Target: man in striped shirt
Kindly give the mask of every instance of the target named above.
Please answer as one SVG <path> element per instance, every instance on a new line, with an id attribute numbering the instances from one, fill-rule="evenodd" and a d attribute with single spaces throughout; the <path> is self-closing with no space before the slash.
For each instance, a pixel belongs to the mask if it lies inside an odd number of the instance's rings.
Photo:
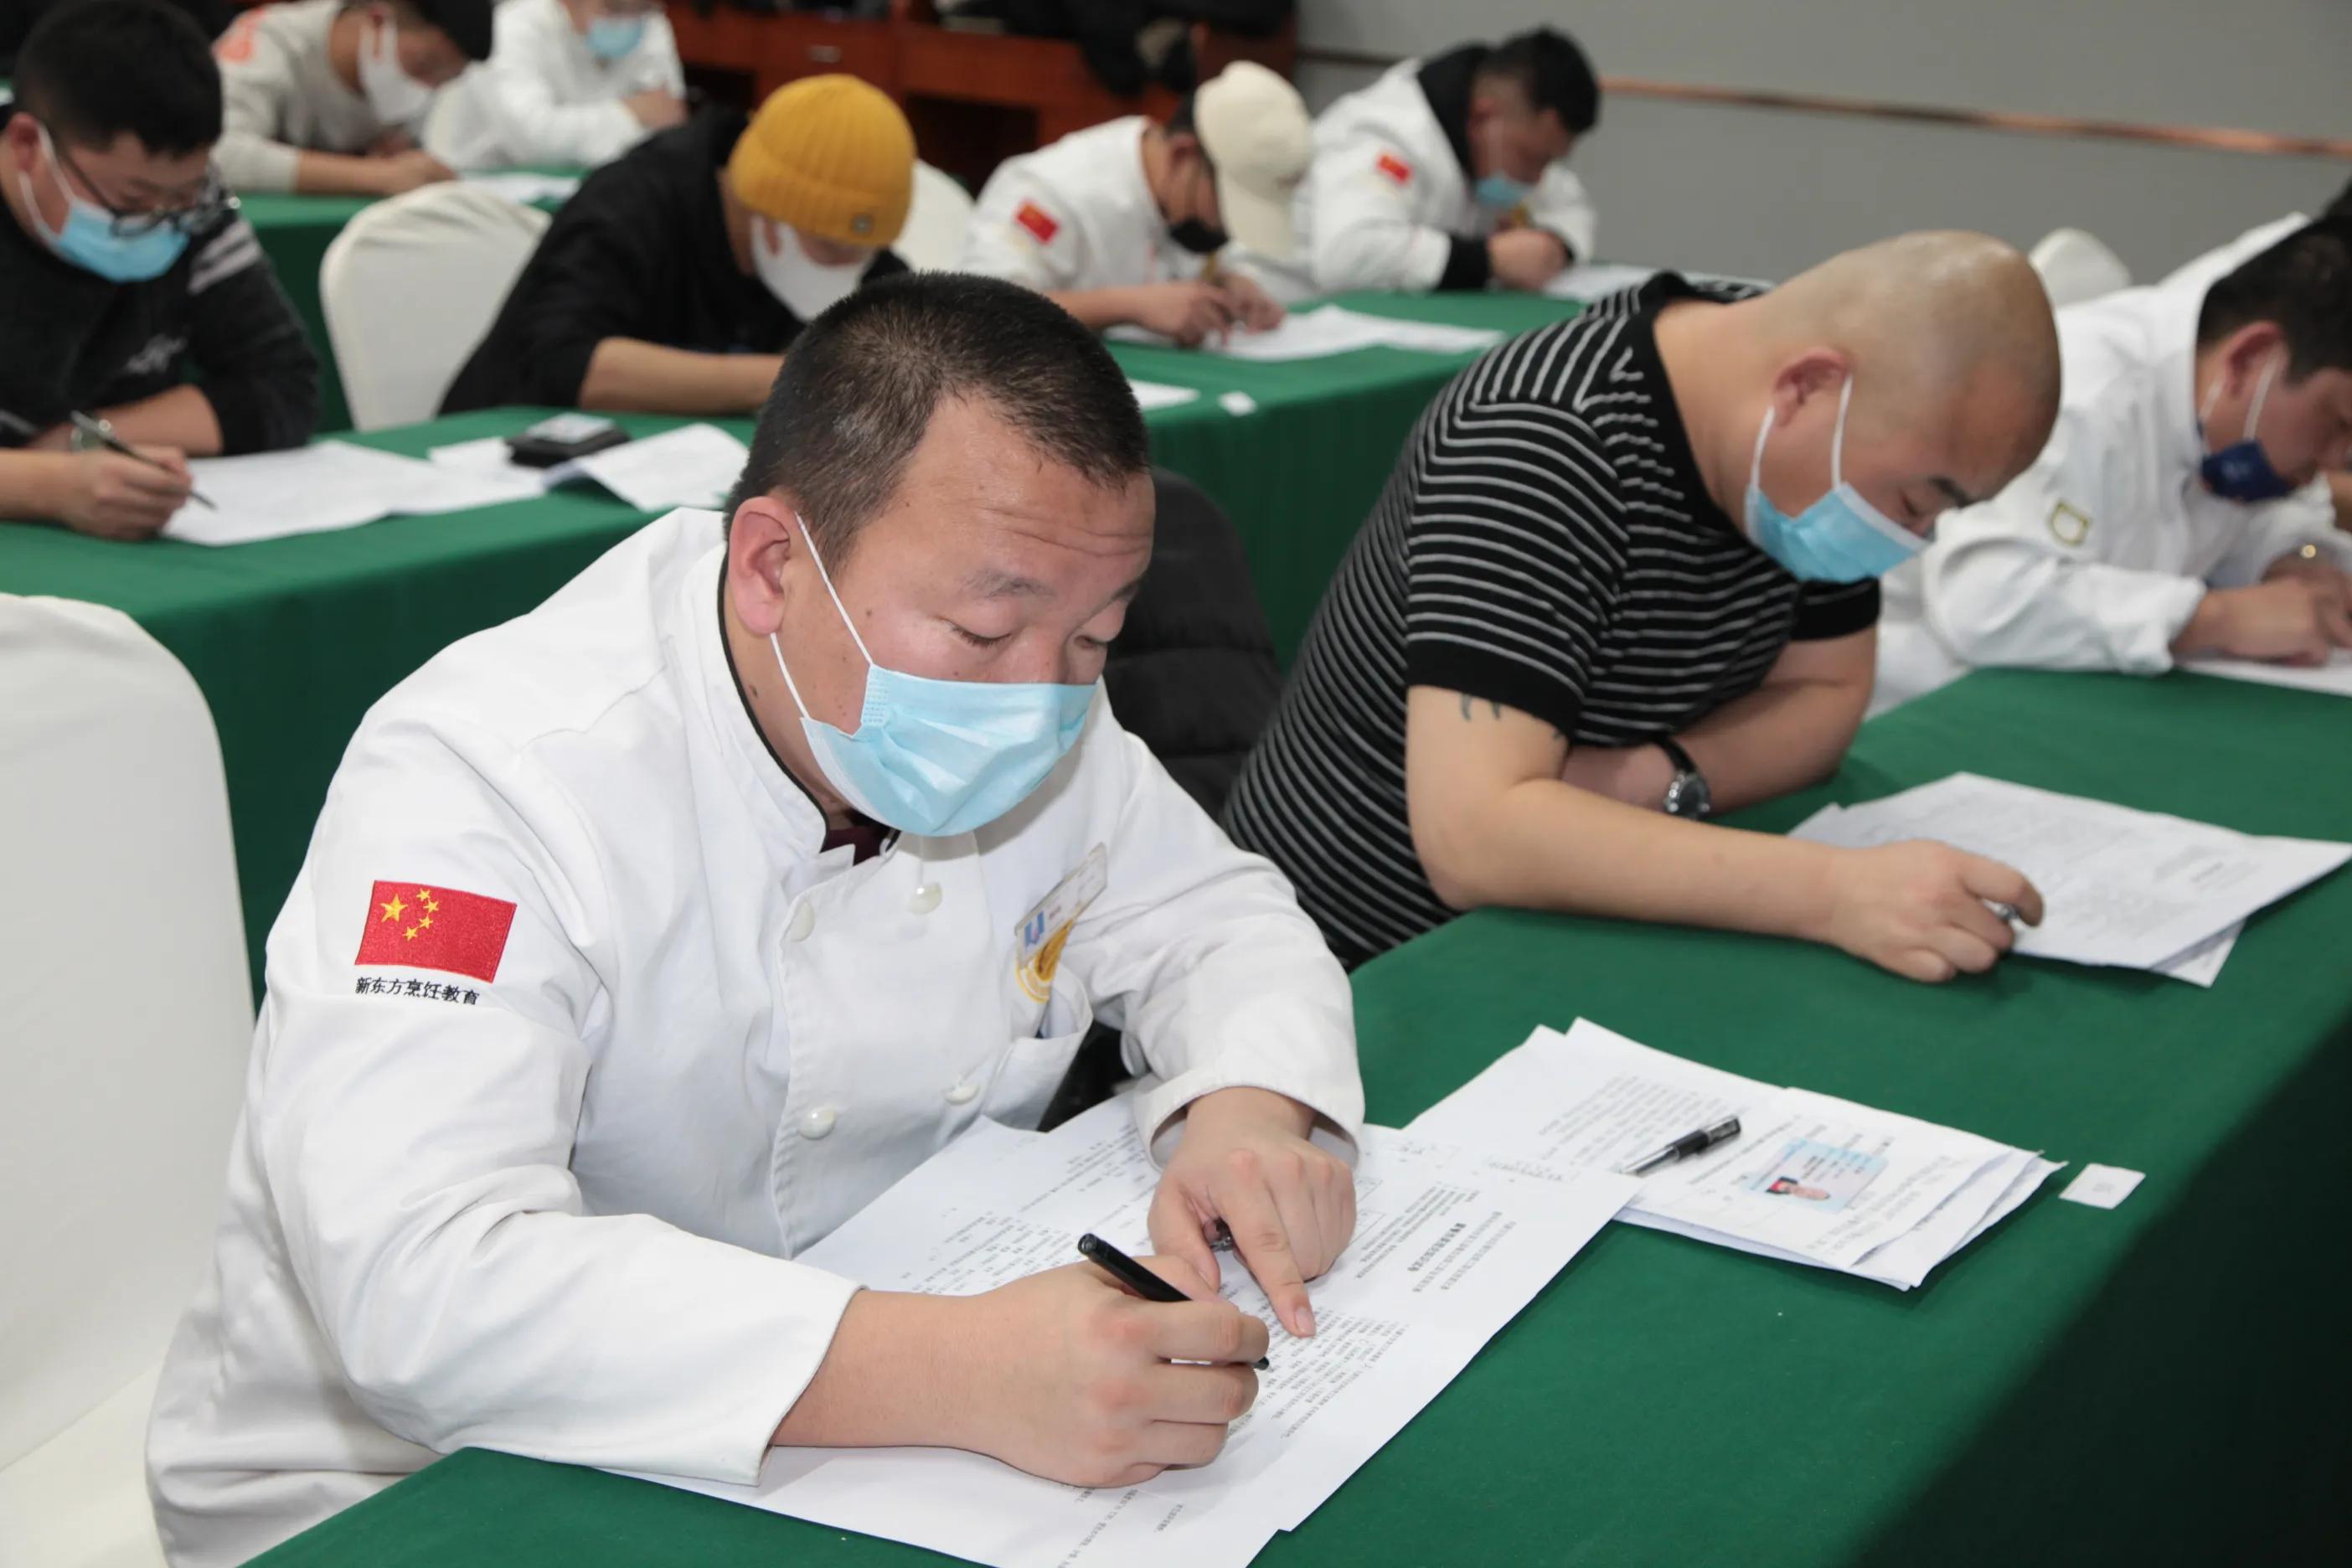
<path id="1" fill-rule="evenodd" d="M 2021 256 L 1979 235 L 1920 233 L 1839 256 L 1771 292 L 1698 289 L 1672 274 L 1496 349 L 1459 375 L 1424 416 L 1321 606 L 1286 696 L 1228 803 L 1228 830 L 1285 869 L 1343 962 L 1356 963 L 1475 906 L 1508 905 L 1768 932 L 1821 941 L 1925 982 L 1988 969 L 2013 940 L 1998 903 L 2038 921 L 2040 896 L 2015 870 L 1931 843 L 1853 851 L 1714 826 L 1704 816 L 1811 784 L 1836 768 L 1861 719 L 1872 683 L 1879 574 L 1916 550 L 1940 512 L 1995 493 L 2029 465 L 2052 429 L 2059 398 L 2056 338 L 2045 294 Z"/>

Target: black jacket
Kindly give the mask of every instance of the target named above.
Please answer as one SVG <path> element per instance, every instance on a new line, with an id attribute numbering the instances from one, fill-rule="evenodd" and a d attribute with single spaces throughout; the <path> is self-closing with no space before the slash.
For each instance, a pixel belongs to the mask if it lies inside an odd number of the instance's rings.
<path id="1" fill-rule="evenodd" d="M 737 268 L 717 180 L 748 120 L 737 110 L 715 110 L 644 141 L 621 158 L 592 174 L 560 211 L 510 292 L 491 328 L 443 399 L 443 413 L 510 405 L 576 405 L 594 348 L 606 338 L 622 337 L 700 353 L 781 353 L 804 324 L 752 277 Z M 895 254 L 878 254 L 865 274 L 867 280 L 906 269 Z"/>

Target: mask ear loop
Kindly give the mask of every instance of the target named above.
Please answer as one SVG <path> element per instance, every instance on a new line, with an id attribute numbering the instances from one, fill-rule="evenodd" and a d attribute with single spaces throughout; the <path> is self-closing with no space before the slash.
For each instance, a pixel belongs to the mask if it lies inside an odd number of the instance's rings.
<path id="1" fill-rule="evenodd" d="M 2241 440 L 2255 439 L 2261 416 L 2278 365 L 2278 358 L 2274 355 L 2269 361 L 2257 385 L 2247 417 L 2242 431 Z"/>
<path id="2" fill-rule="evenodd" d="M 1773 404 L 1768 401 L 1767 410 L 1760 426 L 1752 454 L 1749 483 L 1751 488 L 1760 489 L 1760 461 L 1770 431 L 1774 425 L 1777 410 Z"/>
<path id="3" fill-rule="evenodd" d="M 872 669 L 875 663 L 838 595 L 804 519 L 795 512 L 795 521 L 800 527 L 812 559 L 819 573 L 821 580 L 859 652 Z M 769 640 L 790 694 L 805 721 L 810 716 L 783 658 L 777 634 L 772 631 Z"/>
<path id="4" fill-rule="evenodd" d="M 1832 456 L 1832 490 L 1843 488 L 1842 458 L 1843 438 L 1853 383 L 1853 377 L 1849 370 L 1842 389 L 1838 422 L 1833 435 Z"/>

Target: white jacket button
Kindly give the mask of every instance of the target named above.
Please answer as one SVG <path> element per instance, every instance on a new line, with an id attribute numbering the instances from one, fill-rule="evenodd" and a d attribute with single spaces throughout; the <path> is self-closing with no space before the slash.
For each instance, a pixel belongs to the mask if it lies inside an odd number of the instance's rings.
<path id="1" fill-rule="evenodd" d="M 803 1137 L 813 1141 L 824 1138 L 835 1128 L 837 1119 L 837 1112 L 831 1107 L 817 1107 L 805 1113 L 801 1121 L 799 1130 Z"/>
<path id="2" fill-rule="evenodd" d="M 949 1103 L 961 1106 L 972 1100 L 979 1094 L 979 1086 L 968 1081 L 957 1083 L 945 1091 L 945 1098 Z"/>
<path id="3" fill-rule="evenodd" d="M 803 940 L 810 935 L 814 929 L 815 918 L 813 907 L 804 900 L 797 905 L 791 918 L 786 933 L 789 940 L 796 942 Z"/>
<path id="4" fill-rule="evenodd" d="M 910 896 L 908 902 L 909 909 L 917 914 L 928 913 L 936 909 L 941 901 L 942 891 L 940 886 L 934 883 L 925 883 L 917 887 Z"/>

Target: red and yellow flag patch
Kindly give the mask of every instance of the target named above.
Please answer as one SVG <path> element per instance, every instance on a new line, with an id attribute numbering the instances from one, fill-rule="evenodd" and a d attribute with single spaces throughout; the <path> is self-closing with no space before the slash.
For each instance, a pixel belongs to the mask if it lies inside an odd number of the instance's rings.
<path id="1" fill-rule="evenodd" d="M 513 902 L 418 883 L 377 880 L 373 886 L 367 921 L 354 965 L 394 965 L 468 975 L 488 983 L 495 980 L 517 908 Z"/>
<path id="2" fill-rule="evenodd" d="M 1399 186 L 1408 185 L 1412 176 L 1412 165 L 1391 152 L 1381 152 L 1375 161 L 1375 168 Z"/>
<path id="3" fill-rule="evenodd" d="M 1015 212 L 1014 221 L 1032 235 L 1040 244 L 1049 244 L 1058 232 L 1060 224 L 1034 202 L 1024 201 Z"/>

